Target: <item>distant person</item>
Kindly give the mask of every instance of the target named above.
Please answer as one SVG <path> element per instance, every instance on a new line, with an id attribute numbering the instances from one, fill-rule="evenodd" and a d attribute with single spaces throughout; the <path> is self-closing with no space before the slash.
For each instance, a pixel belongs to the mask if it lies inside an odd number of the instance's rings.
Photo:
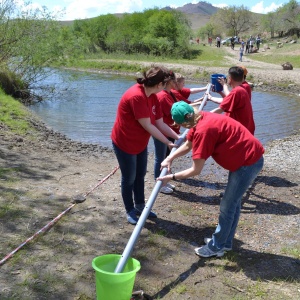
<path id="1" fill-rule="evenodd" d="M 234 50 L 235 40 L 234 36 L 233 38 L 232 36 L 230 40 L 231 42 L 231 49 Z"/>
<path id="2" fill-rule="evenodd" d="M 244 70 L 237 66 L 229 68 L 227 80 L 229 86 L 233 89 L 229 92 L 227 85 L 223 77 L 219 79 L 220 84 L 225 85 L 224 89 L 225 93 L 223 94 L 224 98 L 212 97 L 209 93 L 207 99 L 219 104 L 219 107 L 210 111 L 212 112 L 221 114 L 221 113 L 225 112 L 225 115 L 234 119 L 239 122 L 243 125 L 254 135 L 255 130 L 255 126 L 252 107 L 249 94 L 243 86 L 242 88 L 242 84 L 244 80 Z"/>
<path id="3" fill-rule="evenodd" d="M 261 41 L 260 35 L 257 35 L 256 40 L 256 44 L 257 50 L 259 50 Z"/>
<path id="4" fill-rule="evenodd" d="M 208 43 L 211 47 L 212 43 L 212 37 L 209 37 L 208 39 Z"/>
<path id="5" fill-rule="evenodd" d="M 174 104 L 171 111 L 173 120 L 179 125 L 189 129 L 186 140 L 177 150 L 172 152 L 162 163 L 162 168 L 167 168 L 171 173 L 171 167 L 174 160 L 189 153 L 192 149 L 192 163 L 190 167 L 186 169 L 172 174 L 168 174 L 157 179 L 161 181 L 163 185 L 168 184 L 170 180 L 180 180 L 198 176 L 202 170 L 206 160 L 211 157 L 222 167 L 229 171 L 228 179 L 226 188 L 220 204 L 219 220 L 216 229 L 211 238 L 207 237 L 203 240 L 206 245 L 195 249 L 195 253 L 201 257 L 223 256 L 226 251 L 232 250 L 235 233 L 239 220 L 241 208 L 241 201 L 244 194 L 262 169 L 264 160 L 263 155 L 264 149 L 261 143 L 242 125 L 238 122 L 225 116 L 203 111 L 199 112 L 193 110 L 187 103 L 181 101 Z"/>
<path id="6" fill-rule="evenodd" d="M 221 39 L 218 35 L 216 39 L 217 47 L 219 47 L 220 49 Z"/>
<path id="7" fill-rule="evenodd" d="M 200 40 L 198 37 L 196 40 L 197 44 L 199 44 Z"/>
<path id="8" fill-rule="evenodd" d="M 253 40 L 252 36 L 250 36 L 249 43 L 249 53 L 252 53 L 253 51 L 254 44 L 254 40 Z"/>
<path id="9" fill-rule="evenodd" d="M 248 53 L 249 53 L 250 49 L 249 51 L 250 47 L 250 39 L 247 39 L 246 44 L 245 50 L 245 54 Z"/>
<path id="10" fill-rule="evenodd" d="M 241 45 L 239 49 L 239 61 L 242 62 L 243 55 L 244 51 L 244 47 Z"/>
<path id="11" fill-rule="evenodd" d="M 162 67 L 151 67 L 148 71 L 143 73 L 143 77 L 137 79 L 137 83 L 128 89 L 122 96 L 118 106 L 115 122 L 113 126 L 111 135 L 113 148 L 119 164 L 121 172 L 121 191 L 122 197 L 126 211 L 127 221 L 131 224 L 135 225 L 138 221 L 138 217 L 143 211 L 145 204 L 145 195 L 144 191 L 145 177 L 147 169 L 147 158 L 148 154 L 147 147 L 150 137 L 154 137 L 171 148 L 177 146 L 166 137 L 170 137 L 177 140 L 180 137 L 166 124 L 163 121 L 160 105 L 156 94 L 162 90 L 170 77 L 169 71 Z M 148 218 L 157 218 L 154 212 L 149 212 Z"/>

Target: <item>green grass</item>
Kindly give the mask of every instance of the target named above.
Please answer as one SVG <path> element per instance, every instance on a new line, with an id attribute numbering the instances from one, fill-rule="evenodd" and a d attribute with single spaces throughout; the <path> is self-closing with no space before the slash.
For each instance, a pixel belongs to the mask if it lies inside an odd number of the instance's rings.
<path id="1" fill-rule="evenodd" d="M 15 133 L 19 134 L 23 134 L 27 132 L 29 128 L 29 123 L 26 119 L 27 114 L 24 107 L 21 103 L 9 96 L 5 95 L 3 91 L 0 88 L 0 123 L 4 123 L 9 129 Z"/>
<path id="2" fill-rule="evenodd" d="M 13 168 L 0 168 L 0 179 L 4 180 L 5 178 L 5 181 L 8 177 L 8 175 L 9 175 L 13 172 Z"/>
<path id="3" fill-rule="evenodd" d="M 69 63 L 68 67 L 74 67 L 86 69 L 107 70 L 127 72 L 140 72 L 144 70 L 141 66 L 140 62 L 154 63 L 158 64 L 162 63 L 191 64 L 201 67 L 229 67 L 224 56 L 233 56 L 224 47 L 218 48 L 214 46 L 210 46 L 201 44 L 191 45 L 192 53 L 191 59 L 176 59 L 168 57 L 160 57 L 141 54 L 136 54 L 128 55 L 120 53 L 109 54 L 103 53 L 98 53 L 90 55 L 84 58 Z M 281 64 L 288 61 L 296 68 L 300 68 L 299 44 L 284 44 L 283 48 L 276 48 L 276 41 L 268 43 L 271 47 L 265 52 L 260 52 L 259 55 L 255 55 L 251 56 L 251 59 L 258 61 L 276 64 Z M 201 73 L 200 71 L 193 75 L 197 78 L 206 78 L 208 74 Z M 265 44 L 261 44 L 261 48 L 262 50 Z M 173 70 L 176 72 L 180 72 L 180 70 Z"/>
<path id="4" fill-rule="evenodd" d="M 143 71 L 143 68 L 138 64 L 130 64 L 125 62 L 114 60 L 110 60 L 94 59 L 88 58 L 90 59 L 82 60 L 77 60 L 72 62 L 71 64 L 67 65 L 67 67 L 73 67 L 87 69 L 95 69 L 95 70 L 99 69 L 104 70 L 121 71 L 126 72 L 124 71 L 139 72 Z"/>
<path id="5" fill-rule="evenodd" d="M 295 247 L 285 247 L 281 249 L 281 253 L 285 254 L 289 256 L 291 256 L 297 259 L 300 259 L 300 244 L 298 245 L 293 246 Z"/>
<path id="6" fill-rule="evenodd" d="M 24 215 L 26 213 L 21 209 L 19 209 L 15 207 L 16 206 L 11 203 L 2 203 L 4 204 L 0 204 L 0 218 L 4 218 L 4 217 L 10 220 L 10 221 L 18 219 Z"/>
<path id="7" fill-rule="evenodd" d="M 175 289 L 176 293 L 181 294 L 185 293 L 185 291 L 186 293 L 188 289 L 187 289 L 186 285 L 180 284 L 182 285 L 177 286 Z"/>
<path id="8" fill-rule="evenodd" d="M 228 55 L 225 49 L 207 46 L 199 45 L 192 45 L 192 53 L 193 51 L 192 59 L 177 59 L 166 57 L 160 57 L 141 54 L 130 55 L 115 53 L 117 54 L 111 54 L 99 53 L 90 55 L 83 59 L 81 59 L 70 61 L 67 67 L 74 67 L 88 69 L 97 69 L 119 71 L 126 71 L 139 72 L 144 70 L 140 65 L 140 62 L 157 63 L 165 63 L 188 64 L 195 64 L 201 66 L 219 67 L 226 64 L 225 62 L 224 55 Z M 136 61 L 136 64 L 128 63 L 125 61 Z"/>
<path id="9" fill-rule="evenodd" d="M 286 62 L 290 62 L 293 66 L 295 68 L 300 68 L 300 48 L 299 44 L 286 44 L 281 48 L 276 48 L 276 42 L 273 42 L 273 44 L 269 44 L 271 49 L 267 49 L 266 52 L 260 52 L 260 55 L 255 55 L 251 56 L 251 59 L 258 61 L 275 64 L 282 64 Z M 264 45 L 262 45 L 261 49 L 263 49 Z"/>
<path id="10" fill-rule="evenodd" d="M 249 294 L 253 295 L 257 297 L 263 297 L 267 295 L 267 291 L 266 290 L 263 286 L 261 280 L 257 280 L 257 281 L 253 286 L 249 287 Z"/>
<path id="11" fill-rule="evenodd" d="M 229 55 L 228 53 L 223 47 L 219 48 L 213 46 L 193 45 L 193 47 L 198 47 L 201 51 L 197 57 L 191 61 L 186 62 L 186 63 L 197 62 L 200 66 L 215 67 L 219 67 L 226 66 L 226 62 L 224 58 L 224 57 Z"/>

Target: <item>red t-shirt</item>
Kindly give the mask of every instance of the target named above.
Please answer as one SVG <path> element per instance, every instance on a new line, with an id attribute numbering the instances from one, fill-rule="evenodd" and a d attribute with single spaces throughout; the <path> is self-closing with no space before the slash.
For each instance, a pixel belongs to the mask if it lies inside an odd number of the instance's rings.
<path id="1" fill-rule="evenodd" d="M 192 102 L 189 100 L 188 99 L 191 93 L 189 88 L 182 88 L 181 90 L 177 90 L 173 89 L 171 91 L 179 101 L 184 101 L 189 104 Z"/>
<path id="2" fill-rule="evenodd" d="M 231 92 L 225 97 L 224 97 L 220 106 L 221 109 L 227 113 L 224 114 L 236 120 L 242 124 L 253 134 L 255 130 L 255 126 L 252 107 L 248 92 L 242 86 L 238 86 L 231 90 Z"/>
<path id="3" fill-rule="evenodd" d="M 187 139 L 192 142 L 192 158 L 195 159 L 206 159 L 205 160 L 211 156 L 222 167 L 230 171 L 235 171 L 244 166 L 248 166 L 254 164 L 264 154 L 264 149 L 261 143 L 243 126 L 238 122 L 233 119 L 223 115 L 202 111 L 201 113 L 202 117 L 194 128 L 190 129 L 187 135 Z"/>
<path id="4" fill-rule="evenodd" d="M 171 94 L 164 90 L 156 94 L 159 101 L 161 109 L 163 115 L 163 119 L 164 123 L 168 125 L 171 128 L 177 133 L 179 134 L 180 128 L 181 127 L 175 124 L 174 125 L 174 120 L 172 119 L 171 110 L 173 104 L 178 101 L 177 100 L 175 96 L 175 99 L 174 99 Z"/>
<path id="5" fill-rule="evenodd" d="M 249 95 L 250 99 L 251 102 L 252 95 L 252 91 L 250 86 L 247 81 L 244 81 L 241 86 L 245 88 Z"/>
<path id="6" fill-rule="evenodd" d="M 144 129 L 138 121 L 138 119 L 145 118 L 150 118 L 152 124 L 154 125 L 156 120 L 162 118 L 162 112 L 156 94 L 152 94 L 148 98 L 145 93 L 143 85 L 139 84 L 135 84 L 126 91 L 123 95 L 118 106 L 116 118 L 111 135 L 112 141 L 123 151 L 130 154 L 137 154 L 143 151 L 146 147 L 150 138 L 150 133 Z"/>

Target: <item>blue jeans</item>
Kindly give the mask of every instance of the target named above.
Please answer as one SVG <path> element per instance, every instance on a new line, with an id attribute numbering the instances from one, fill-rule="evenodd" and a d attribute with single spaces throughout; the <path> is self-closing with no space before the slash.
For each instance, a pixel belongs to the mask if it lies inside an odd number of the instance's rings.
<path id="1" fill-rule="evenodd" d="M 140 153 L 135 155 L 129 154 L 123 151 L 119 148 L 113 143 L 112 143 L 114 151 L 116 155 L 119 165 L 121 172 L 121 192 L 123 201 L 125 206 L 126 212 L 130 212 L 134 208 L 134 204 L 145 204 L 144 185 L 144 179 L 146 174 L 147 168 L 147 160 L 148 154 L 147 147 Z"/>
<path id="2" fill-rule="evenodd" d="M 212 236 L 212 240 L 209 242 L 208 246 L 211 250 L 215 251 L 219 251 L 225 247 L 232 248 L 232 244 L 234 236 L 238 223 L 240 214 L 241 206 L 241 201 L 244 194 L 255 179 L 261 170 L 263 166 L 264 160 L 263 155 L 257 162 L 250 166 L 243 166 L 234 172 L 229 172 L 227 186 L 223 197 L 220 204 L 220 209 L 219 222 L 215 231 Z"/>
<path id="3" fill-rule="evenodd" d="M 154 178 L 155 180 L 159 176 L 161 172 L 160 170 L 162 161 L 166 158 L 167 149 L 167 145 L 163 143 L 157 139 L 153 137 L 154 144 L 155 148 L 155 152 L 154 167 Z"/>

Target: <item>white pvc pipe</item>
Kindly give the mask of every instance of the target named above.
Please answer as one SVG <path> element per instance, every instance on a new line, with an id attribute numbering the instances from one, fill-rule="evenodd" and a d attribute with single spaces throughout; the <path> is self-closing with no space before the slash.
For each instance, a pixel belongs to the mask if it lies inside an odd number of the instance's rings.
<path id="1" fill-rule="evenodd" d="M 139 236 L 142 229 L 152 208 L 162 185 L 162 181 L 157 181 L 148 200 L 142 213 L 140 216 L 138 221 L 126 246 L 116 268 L 113 273 L 121 273 L 126 265 L 127 261 L 130 256 Z M 202 111 L 206 103 L 208 95 L 207 93 L 211 88 L 211 84 L 208 84 L 207 90 L 203 99 L 199 107 L 199 111 Z M 179 146 L 182 144 L 189 130 L 190 129 L 186 129 L 181 136 L 176 142 L 175 144 Z M 160 177 L 167 175 L 167 168 L 163 168 L 160 174 Z M 175 152 L 177 148 L 173 148 L 171 153 Z"/>

